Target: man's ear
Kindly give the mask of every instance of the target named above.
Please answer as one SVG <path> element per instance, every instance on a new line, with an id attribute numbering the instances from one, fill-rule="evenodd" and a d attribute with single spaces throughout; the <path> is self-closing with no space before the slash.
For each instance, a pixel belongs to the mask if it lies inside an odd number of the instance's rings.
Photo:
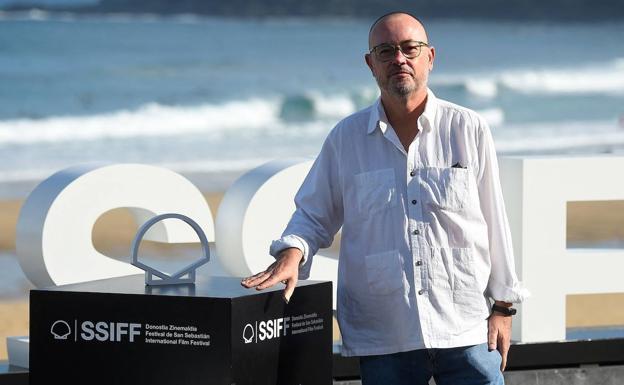
<path id="1" fill-rule="evenodd" d="M 371 54 L 368 53 L 364 55 L 365 61 L 370 70 L 374 77 L 375 75 L 375 73 L 373 67 Z"/>
<path id="2" fill-rule="evenodd" d="M 428 55 L 429 57 L 429 62 L 430 72 L 433 68 L 433 65 L 435 57 L 435 48 L 432 46 L 428 49 L 429 53 Z"/>

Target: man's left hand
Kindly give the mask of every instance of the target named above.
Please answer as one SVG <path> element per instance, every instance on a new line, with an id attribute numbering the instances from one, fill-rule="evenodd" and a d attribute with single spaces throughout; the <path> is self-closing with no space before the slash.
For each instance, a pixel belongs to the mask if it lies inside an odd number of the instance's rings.
<path id="1" fill-rule="evenodd" d="M 499 351 L 502 358 L 500 370 L 504 372 L 506 365 L 508 352 L 510 347 L 511 330 L 512 322 L 512 316 L 505 316 L 494 311 L 488 319 L 488 349 L 491 351 L 495 349 Z"/>

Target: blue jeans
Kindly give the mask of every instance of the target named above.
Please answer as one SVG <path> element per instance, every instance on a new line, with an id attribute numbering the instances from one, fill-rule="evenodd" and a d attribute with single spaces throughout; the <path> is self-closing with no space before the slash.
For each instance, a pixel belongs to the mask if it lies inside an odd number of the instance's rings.
<path id="1" fill-rule="evenodd" d="M 392 354 L 360 357 L 360 371 L 363 385 L 427 385 L 432 376 L 437 385 L 504 385 L 504 378 L 500 370 L 501 358 L 500 353 L 496 350 L 489 352 L 487 343 L 477 345 L 442 349 L 422 349 Z"/>

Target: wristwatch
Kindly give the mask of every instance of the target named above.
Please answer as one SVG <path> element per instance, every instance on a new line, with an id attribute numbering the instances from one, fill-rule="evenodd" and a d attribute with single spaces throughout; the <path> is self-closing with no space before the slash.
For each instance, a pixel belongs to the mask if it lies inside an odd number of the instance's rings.
<path id="1" fill-rule="evenodd" d="M 505 316 L 512 316 L 516 314 L 517 312 L 516 308 L 500 306 L 493 304 L 492 307 L 492 311 L 495 311 L 504 315 Z"/>

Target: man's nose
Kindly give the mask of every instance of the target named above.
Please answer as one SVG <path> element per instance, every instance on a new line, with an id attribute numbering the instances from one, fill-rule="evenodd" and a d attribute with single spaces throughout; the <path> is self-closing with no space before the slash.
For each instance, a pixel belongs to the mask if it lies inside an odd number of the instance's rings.
<path id="1" fill-rule="evenodd" d="M 391 61 L 396 64 L 401 65 L 405 63 L 407 59 L 406 58 L 402 52 L 398 47 L 395 47 L 394 55 Z"/>

